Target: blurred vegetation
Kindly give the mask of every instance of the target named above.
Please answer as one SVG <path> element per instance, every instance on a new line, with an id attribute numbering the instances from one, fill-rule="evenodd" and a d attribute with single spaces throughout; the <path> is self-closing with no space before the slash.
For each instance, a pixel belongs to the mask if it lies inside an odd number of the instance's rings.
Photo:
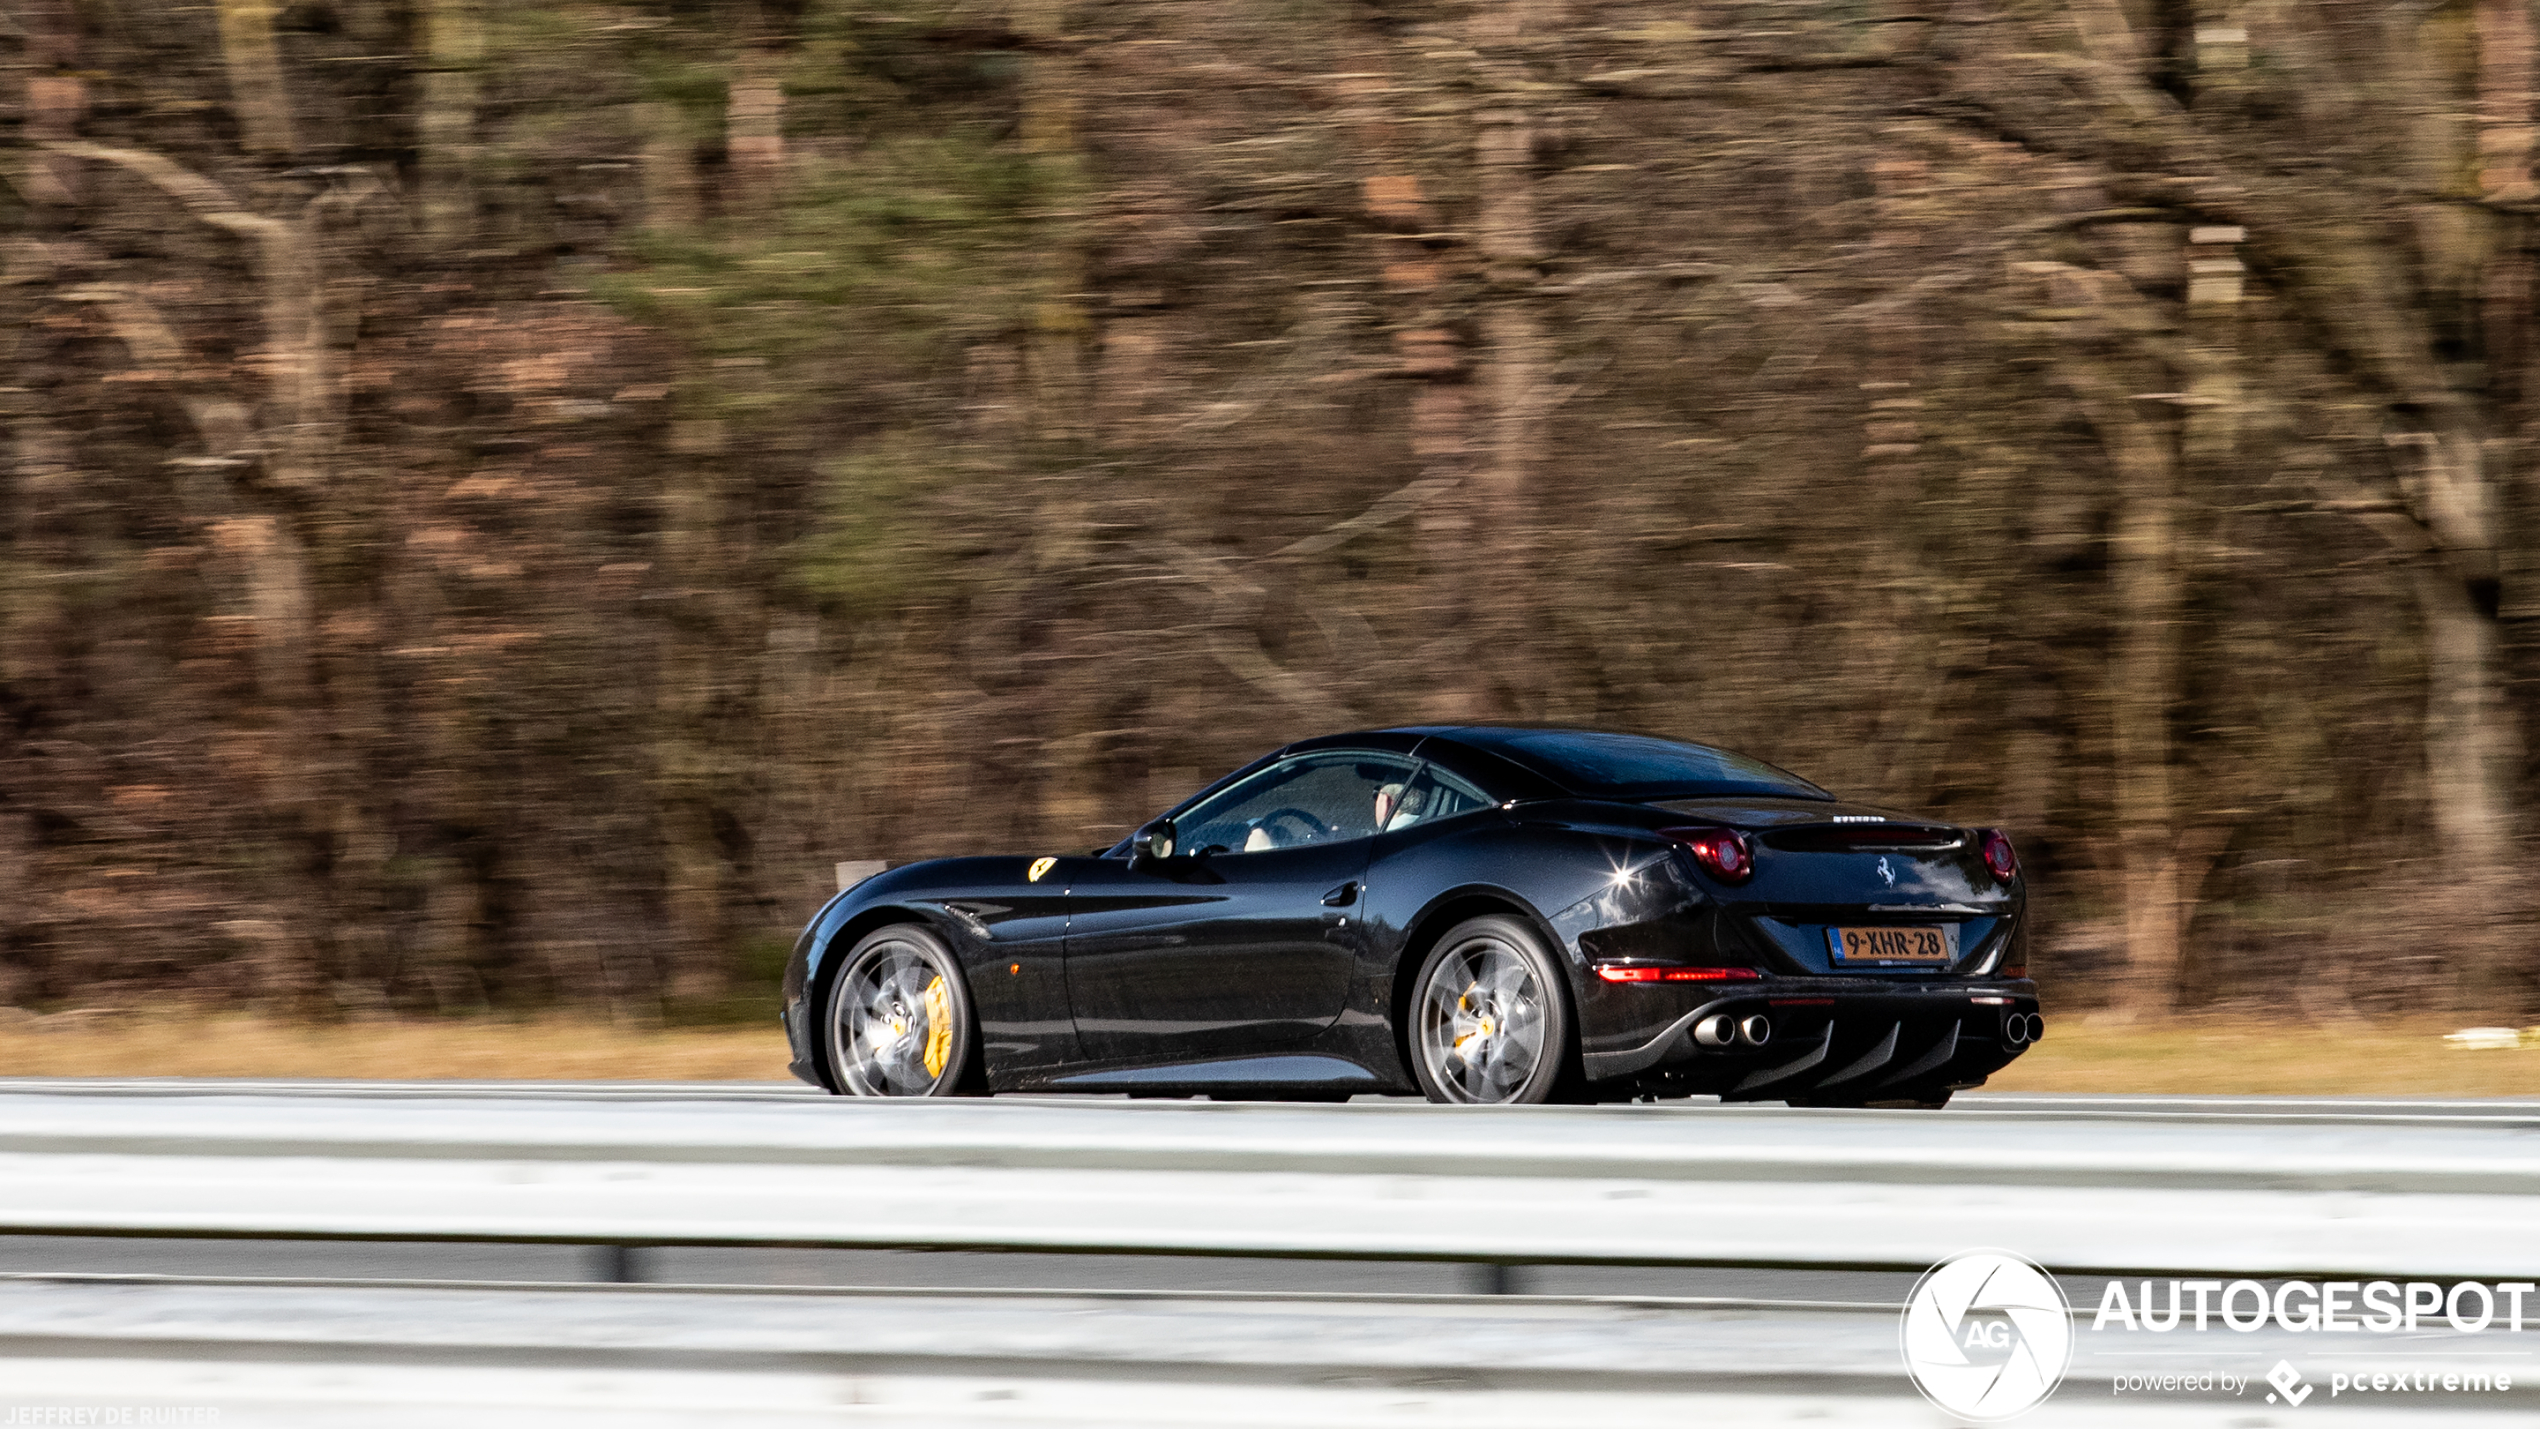
<path id="1" fill-rule="evenodd" d="M 0 572 L 0 1007 L 211 1001 L 319 1017 L 584 1007 L 631 1019 L 759 1016 L 783 949 L 842 859 L 1094 847 L 1265 747 L 1352 724 L 1500 717 L 1629 726 L 1743 747 L 1855 796 L 2013 828 L 2036 883 L 2040 972 L 2064 1006 L 2344 1015 L 2461 1006 L 2506 1019 L 2540 1001 L 2526 816 L 2536 781 L 2532 421 L 2535 55 L 2529 0 L 2311 1 L 2233 11 L 2116 0 L 1941 7 L 1736 0 L 928 0 L 878 12 L 828 0 L 307 0 L 222 31 L 217 10 L 27 0 L 0 31 L 7 465 Z"/>

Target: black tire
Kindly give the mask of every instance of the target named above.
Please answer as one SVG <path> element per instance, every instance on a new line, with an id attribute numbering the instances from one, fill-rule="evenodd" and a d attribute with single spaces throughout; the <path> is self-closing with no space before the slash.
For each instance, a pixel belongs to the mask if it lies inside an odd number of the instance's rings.
<path id="1" fill-rule="evenodd" d="M 972 1002 L 957 961 L 944 941 L 921 925 L 897 923 L 868 933 L 849 951 L 824 1000 L 819 1046 L 834 1094 L 854 1096 L 946 1096 L 985 1089 L 977 1068 L 979 1039 Z"/>
<path id="2" fill-rule="evenodd" d="M 1492 915 L 1461 922 L 1439 939 L 1420 964 L 1406 1009 L 1405 1041 L 1415 1079 L 1432 1102 L 1474 1104 L 1533 1104 L 1580 1099 L 1577 1048 L 1567 982 L 1560 965 L 1531 927 L 1515 917 Z"/>

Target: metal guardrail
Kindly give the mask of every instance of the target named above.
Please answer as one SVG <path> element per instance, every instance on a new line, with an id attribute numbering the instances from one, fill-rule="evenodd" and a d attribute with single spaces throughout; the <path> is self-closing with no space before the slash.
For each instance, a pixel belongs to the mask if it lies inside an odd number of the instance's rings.
<path id="1" fill-rule="evenodd" d="M 1476 1300 L 1402 1296 L 1241 1297 L 452 1285 L 216 1282 L 94 1277 L 0 1277 L 0 1364 L 12 1403 L 217 1406 L 222 1424 L 752 1425 L 791 1423 L 1190 1426 L 1446 1424 L 1492 1429 L 1591 1423 L 1627 1429 L 1813 1423 L 1868 1427 L 1945 1422 L 1910 1387 L 1898 1355 L 1896 1309 L 1720 1301 Z M 2219 1336 L 2182 1358 L 2146 1362 L 2140 1340 L 2082 1344 L 2054 1399 L 2022 1418 L 2025 1429 L 2143 1423 L 2222 1429 L 2277 1422 L 2257 1401 L 2268 1365 L 2297 1359 L 2316 1383 L 2335 1372 L 2394 1368 L 2388 1352 L 2274 1329 Z M 2407 1365 L 2511 1376 L 2510 1393 L 2414 1397 L 2398 1417 L 2412 1424 L 2447 1410 L 2527 1423 L 2540 1408 L 2540 1348 L 2436 1332 L 2410 1337 Z M 2203 1388 L 2141 1397 L 2121 1381 L 2161 1367 L 2204 1374 Z M 2331 1419 L 2393 1423 L 2386 1401 Z"/>
<path id="2" fill-rule="evenodd" d="M 286 1097 L 82 1097 L 0 1093 L 0 1233 L 507 1241 L 626 1245 L 779 1245 L 1286 1256 L 1453 1261 L 1918 1270 L 1977 1245 L 2009 1249 L 2066 1272 L 2506 1278 L 2540 1276 L 2540 1142 L 2516 1126 L 2091 1118 L 2009 1112 L 1855 1113 L 1736 1108 L 1463 1108 L 1088 1102 L 627 1102 Z"/>

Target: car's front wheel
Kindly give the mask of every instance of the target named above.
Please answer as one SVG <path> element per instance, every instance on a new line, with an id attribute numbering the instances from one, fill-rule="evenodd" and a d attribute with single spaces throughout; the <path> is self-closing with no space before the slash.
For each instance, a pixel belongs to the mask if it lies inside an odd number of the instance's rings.
<path id="1" fill-rule="evenodd" d="M 1574 1084 L 1571 1021 L 1561 971 L 1534 931 L 1513 917 L 1493 915 L 1469 920 L 1453 928 L 1432 948 L 1420 967 L 1410 1005 L 1409 1040 L 1414 1072 L 1424 1093 L 1434 1102 L 1494 1104 L 1540 1103 L 1559 1099 Z"/>
<path id="2" fill-rule="evenodd" d="M 825 1020 L 827 1054 L 836 1092 L 857 1096 L 946 1096 L 965 1089 L 977 1042 L 970 999 L 958 963 L 948 947 L 926 928 L 904 924 L 875 929 L 856 943 L 831 987 Z"/>

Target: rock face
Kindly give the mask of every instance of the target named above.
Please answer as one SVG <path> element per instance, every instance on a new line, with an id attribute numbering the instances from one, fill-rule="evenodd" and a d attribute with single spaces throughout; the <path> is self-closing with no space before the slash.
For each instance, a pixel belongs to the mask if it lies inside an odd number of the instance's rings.
<path id="1" fill-rule="evenodd" d="M 2210 24 L 2079 1 L 2020 12 L 1540 0 L 915 3 L 225 3 L 188 9 L 29 4 L 0 44 L 7 135 L 0 601 L 0 1005 L 126 1007 L 189 997 L 322 1012 L 599 1002 L 638 1015 L 754 997 L 841 860 L 1103 846 L 1213 773 L 1285 739 L 1347 725 L 1479 716 L 1631 726 L 1745 747 L 1851 793 L 2011 827 L 2041 891 L 2042 977 L 2141 1011 L 2309 984 L 2312 997 L 2531 999 L 2521 840 L 2531 505 L 2516 471 L 2530 396 L 2532 43 L 2516 6 Z"/>

